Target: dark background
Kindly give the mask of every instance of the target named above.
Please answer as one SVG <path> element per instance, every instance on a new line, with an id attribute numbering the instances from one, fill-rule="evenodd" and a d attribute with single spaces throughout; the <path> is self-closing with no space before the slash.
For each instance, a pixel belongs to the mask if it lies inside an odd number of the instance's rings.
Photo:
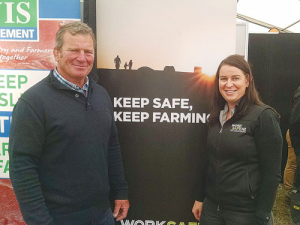
<path id="1" fill-rule="evenodd" d="M 292 96 L 294 92 L 300 84 L 300 34 L 250 34 L 249 39 L 248 60 L 252 68 L 253 75 L 255 79 L 255 83 L 262 99 L 265 103 L 271 106 L 279 112 L 281 116 L 281 122 L 280 124 L 284 140 L 283 145 L 282 176 L 286 164 L 287 156 L 287 144 L 285 140 L 286 132 L 289 127 L 289 109 Z"/>

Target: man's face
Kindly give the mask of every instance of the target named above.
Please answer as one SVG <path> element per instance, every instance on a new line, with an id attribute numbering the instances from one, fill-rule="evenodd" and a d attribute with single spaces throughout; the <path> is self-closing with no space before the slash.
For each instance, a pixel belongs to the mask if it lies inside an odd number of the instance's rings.
<path id="1" fill-rule="evenodd" d="M 94 46 L 92 37 L 89 35 L 77 35 L 73 36 L 68 32 L 66 32 L 63 38 L 64 40 L 62 48 L 60 50 L 54 49 L 54 56 L 57 63 L 57 72 L 67 80 L 77 85 L 82 87 L 85 82 L 87 76 L 90 72 L 93 66 L 94 56 Z"/>

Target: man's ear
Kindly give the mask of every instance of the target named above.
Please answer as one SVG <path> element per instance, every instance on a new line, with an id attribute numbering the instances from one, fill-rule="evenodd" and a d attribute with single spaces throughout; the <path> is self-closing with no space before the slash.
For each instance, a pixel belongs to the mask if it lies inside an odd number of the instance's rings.
<path id="1" fill-rule="evenodd" d="M 55 47 L 53 50 L 53 54 L 56 62 L 58 62 L 60 57 L 60 55 L 59 52 L 60 54 L 59 49 L 58 51 Z"/>

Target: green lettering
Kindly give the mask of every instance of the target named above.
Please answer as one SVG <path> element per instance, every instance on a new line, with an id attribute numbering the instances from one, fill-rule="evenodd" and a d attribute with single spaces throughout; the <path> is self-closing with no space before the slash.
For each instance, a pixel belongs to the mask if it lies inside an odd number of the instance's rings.
<path id="1" fill-rule="evenodd" d="M 4 98 L 8 95 L 5 93 L 0 93 L 0 106 L 7 106 L 8 104 L 8 102 L 6 98 Z"/>
<path id="2" fill-rule="evenodd" d="M 7 160 L 6 163 L 4 170 L 4 173 L 7 173 L 9 170 L 9 160 Z"/>
<path id="3" fill-rule="evenodd" d="M 26 84 L 28 80 L 27 76 L 23 75 L 19 75 L 18 78 L 18 87 L 20 90 L 21 86 L 21 85 Z"/>
<path id="4" fill-rule="evenodd" d="M 13 107 L 15 106 L 15 103 L 13 103 L 13 95 L 14 94 L 10 93 L 10 106 Z"/>
<path id="5" fill-rule="evenodd" d="M 2 166 L 3 160 L 0 160 L 0 168 L 2 168 Z"/>
<path id="6" fill-rule="evenodd" d="M 8 154 L 8 149 L 9 143 L 2 143 L 2 155 L 5 156 L 7 151 Z"/>
<path id="7" fill-rule="evenodd" d="M 4 81 L 3 79 L 0 79 L 0 84 L 5 82 Z M 0 75 L 0 78 L 3 78 L 4 76 L 5 75 Z M 0 88 L 4 88 L 6 86 L 2 86 L 1 84 Z"/>
<path id="8" fill-rule="evenodd" d="M 12 88 L 12 89 L 16 88 L 16 86 L 12 86 L 10 85 L 15 83 L 15 79 L 11 79 L 11 78 L 15 78 L 17 76 L 13 75 L 7 75 L 7 88 Z"/>
<path id="9" fill-rule="evenodd" d="M 176 225 L 176 222 L 172 221 L 170 221 L 166 224 L 169 225 Z"/>

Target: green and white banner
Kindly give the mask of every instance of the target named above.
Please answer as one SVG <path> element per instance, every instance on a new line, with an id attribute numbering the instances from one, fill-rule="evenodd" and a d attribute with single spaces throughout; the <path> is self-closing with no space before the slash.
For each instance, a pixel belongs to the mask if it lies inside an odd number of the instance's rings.
<path id="1" fill-rule="evenodd" d="M 39 19 L 38 10 L 38 6 L 39 0 L 15 0 L 13 1 L 8 1 L 0 2 L 0 16 L 1 14 L 0 23 L 0 40 L 15 41 L 38 41 L 39 35 L 39 28 L 38 17 Z"/>
<path id="2" fill-rule="evenodd" d="M 12 224 L 21 225 L 25 224 L 24 222 L 9 179 L 9 157 L 8 153 L 9 143 L 9 134 L 13 108 L 21 95 L 30 87 L 48 75 L 49 71 L 56 66 L 53 56 L 53 50 L 55 43 L 55 35 L 60 26 L 68 22 L 80 19 L 80 0 L 50 0 L 12 0 L 0 1 L 0 203 L 0 224 Z"/>

